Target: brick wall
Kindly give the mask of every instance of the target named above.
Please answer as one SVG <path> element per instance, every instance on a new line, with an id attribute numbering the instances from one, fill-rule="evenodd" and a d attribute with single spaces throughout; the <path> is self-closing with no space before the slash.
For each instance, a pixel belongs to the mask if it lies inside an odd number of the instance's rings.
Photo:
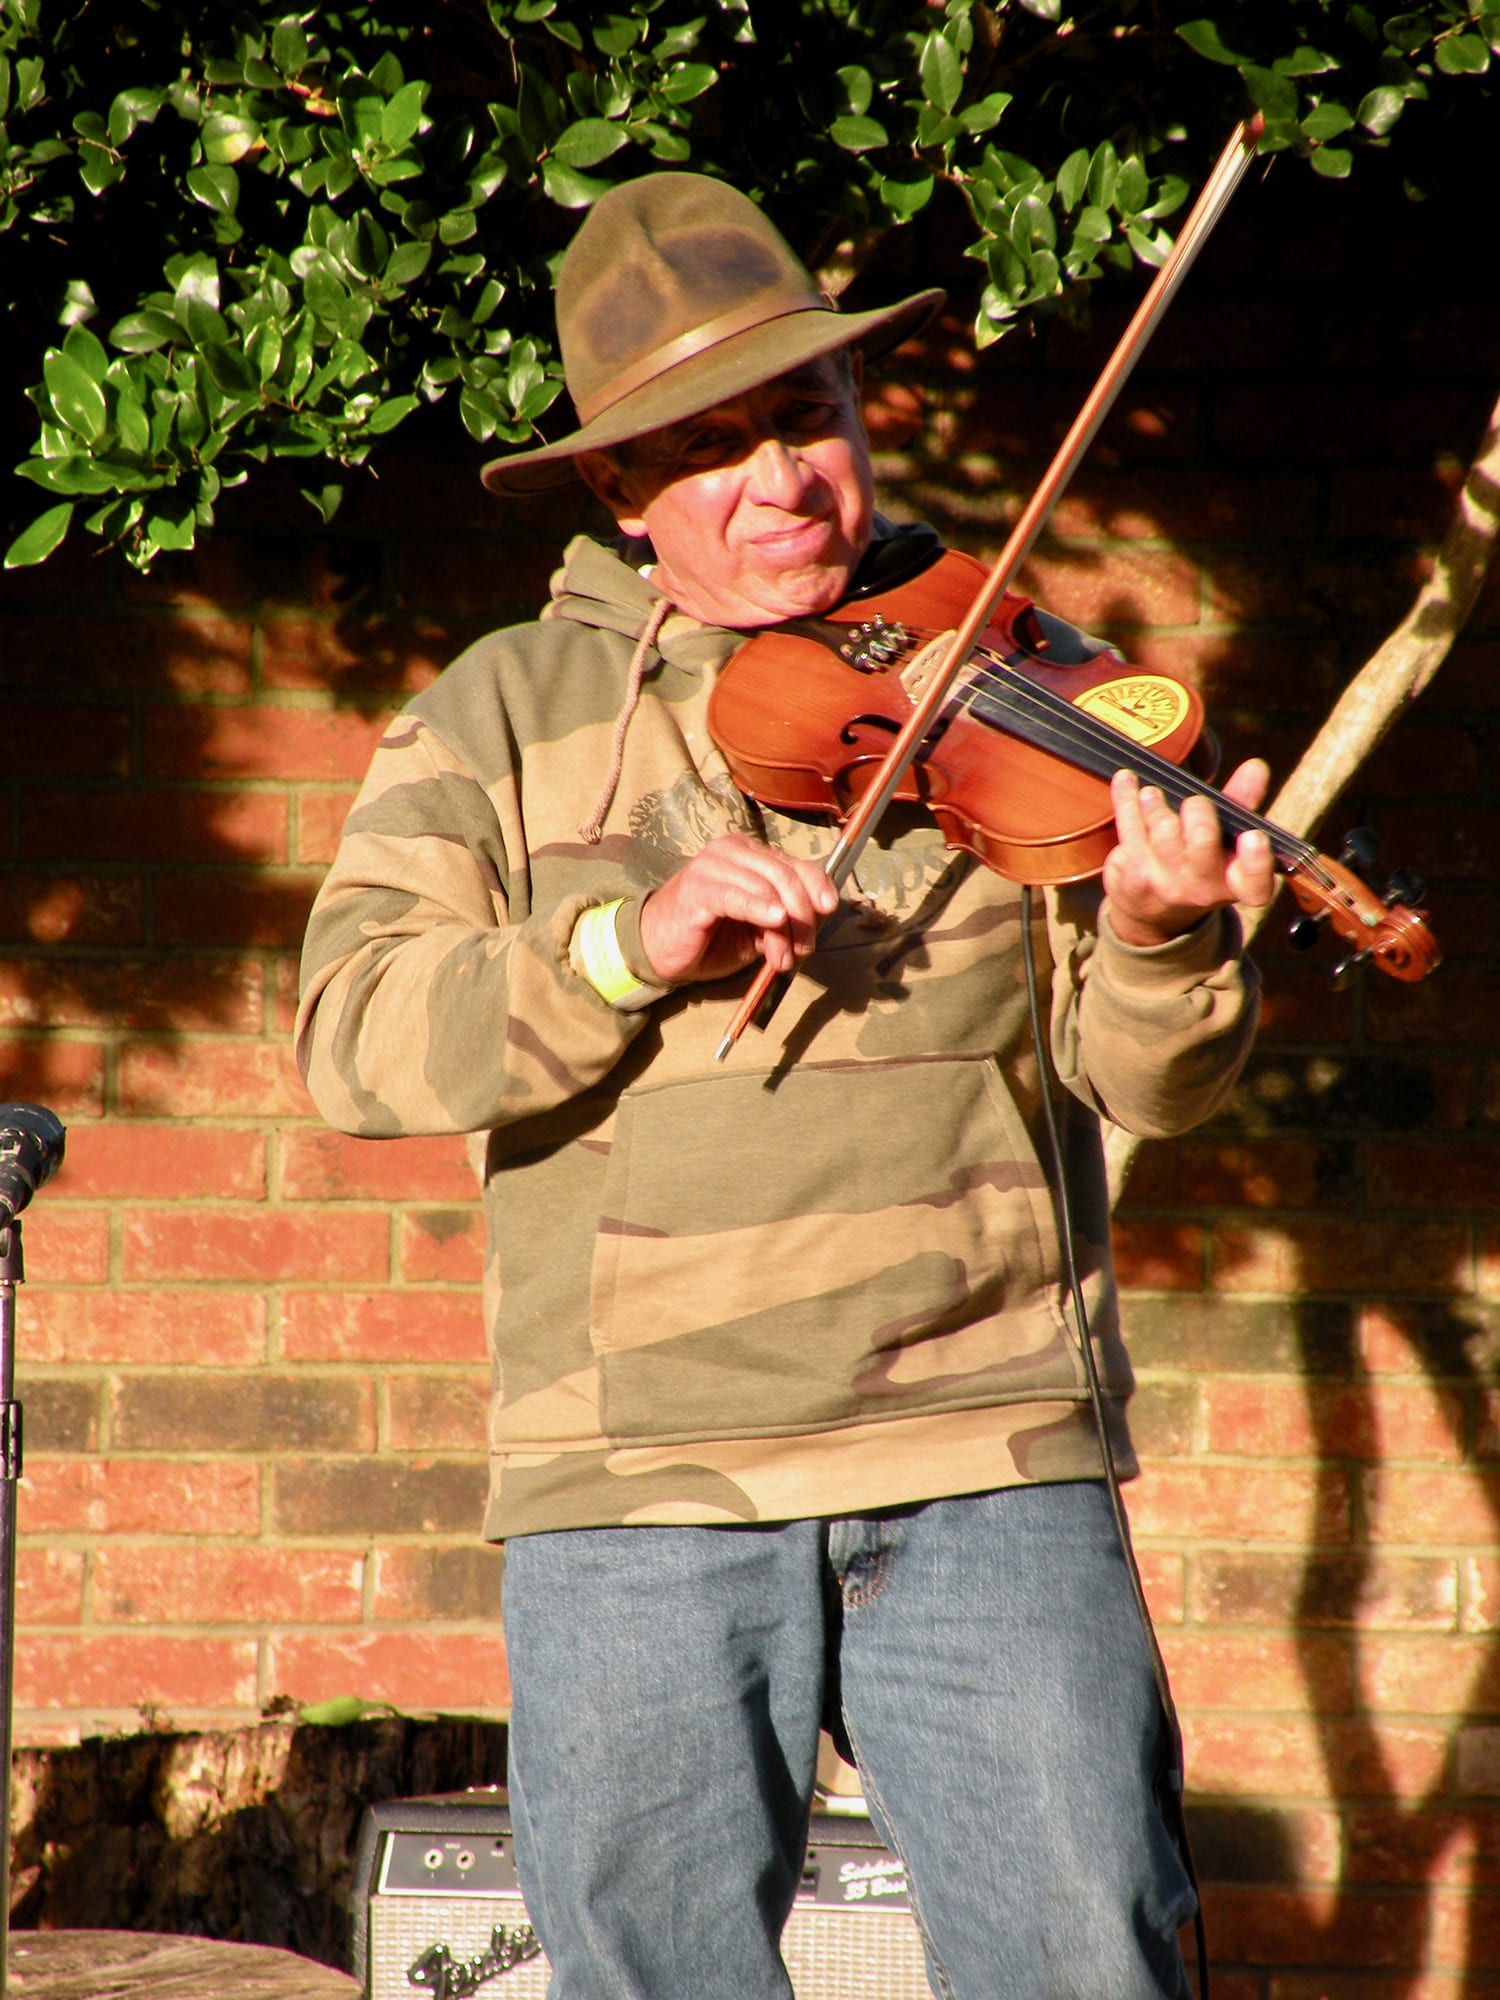
<path id="1" fill-rule="evenodd" d="M 0 585 L 8 757 L 0 915 L 0 1095 L 50 1102 L 69 1123 L 67 1167 L 28 1214 L 19 1343 L 29 1442 L 21 1524 L 17 1737 L 40 1742 L 161 1714 L 192 1724 L 253 1718 L 277 1694 L 495 1713 L 506 1701 L 494 1554 L 476 1547 L 483 1385 L 477 1216 L 461 1144 L 349 1142 L 320 1128 L 286 1055 L 301 920 L 383 715 L 473 634 L 534 604 L 575 505 L 502 511 L 479 492 L 466 457 L 419 441 L 322 533 L 288 486 L 239 495 L 206 549 L 143 580 L 78 548 Z M 1425 869 L 1446 964 L 1416 989 L 1370 974 L 1335 992 L 1328 950 L 1300 959 L 1267 927 L 1265 1028 L 1245 1082 L 1212 1129 L 1142 1151 L 1117 1220 L 1146 1469 L 1129 1501 L 1184 1719 L 1220 2000 L 1455 2000 L 1500 1995 L 1500 1277 L 1496 742 L 1500 576 L 1441 675 L 1328 823 L 1374 825 L 1387 863 Z M 1347 679 L 1408 606 L 1500 380 L 1495 311 L 1457 228 L 1282 169 L 1243 192 L 1061 508 L 1028 578 L 1044 602 L 1202 687 L 1230 758 L 1263 749 L 1285 773 Z M 975 363 L 957 319 L 916 353 L 874 410 L 887 501 L 988 554 L 1079 401 L 1119 315 L 1092 332 L 1005 343 Z M 937 224 L 911 250 L 911 277 L 961 270 Z"/>

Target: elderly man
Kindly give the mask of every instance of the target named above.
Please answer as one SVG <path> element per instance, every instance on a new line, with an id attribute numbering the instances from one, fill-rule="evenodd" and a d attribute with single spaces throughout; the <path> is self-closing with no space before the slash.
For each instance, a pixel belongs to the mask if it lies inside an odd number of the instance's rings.
<path id="1" fill-rule="evenodd" d="M 1193 1900 L 1159 1800 L 1167 1730 L 1109 1501 L 1071 1293 L 1085 1294 L 1115 1457 L 1131 1470 L 1122 1412 L 1130 1383 L 1110 1286 L 1099 1116 L 1150 1134 L 1184 1129 L 1220 1104 L 1250 1045 L 1256 992 L 1230 903 L 1270 898 L 1273 866 L 1258 833 L 1227 854 L 1209 801 L 1174 811 L 1124 773 L 1115 780 L 1118 839 L 1099 883 L 1031 899 L 944 841 L 916 807 L 888 812 L 840 901 L 820 864 L 833 839 L 825 822 L 761 806 L 737 789 L 707 725 L 709 691 L 747 632 L 815 615 L 932 559 L 934 547 L 876 514 L 858 394 L 861 366 L 928 318 L 938 294 L 861 315 L 836 312 L 752 203 L 710 179 L 662 173 L 614 189 L 588 216 L 561 265 L 557 312 L 576 432 L 485 468 L 492 490 L 519 495 L 579 473 L 616 517 L 619 543 L 573 542 L 539 621 L 480 641 L 396 719 L 377 753 L 308 929 L 298 1049 L 320 1109 L 341 1129 L 371 1137 L 457 1131 L 481 1136 L 494 1380 L 488 1537 L 507 1541 L 504 1620 L 513 1682 L 511 1801 L 528 1905 L 554 1967 L 554 2000 L 786 2000 L 778 1940 L 798 1882 L 822 1723 L 851 1751 L 877 1824 L 906 1860 L 935 1991 L 962 2000 L 1128 2000 L 1187 1992 L 1175 1935 Z M 752 1036 L 713 1059 L 753 962 L 795 977 L 769 1045 Z M 1029 1034 L 1022 928 L 1034 942 L 1067 1181 L 1042 1140 L 1047 1071 Z M 1247 765 L 1224 788 L 1253 806 L 1265 771 Z"/>

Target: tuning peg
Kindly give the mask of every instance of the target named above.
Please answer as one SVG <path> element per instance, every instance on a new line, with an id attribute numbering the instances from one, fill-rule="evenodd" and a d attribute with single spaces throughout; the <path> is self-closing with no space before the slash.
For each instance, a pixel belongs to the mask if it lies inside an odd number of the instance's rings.
<path id="1" fill-rule="evenodd" d="M 1333 968 L 1331 977 L 1335 989 L 1342 990 L 1347 984 L 1351 971 L 1365 963 L 1374 955 L 1369 948 L 1353 953 L 1336 963 Z"/>
<path id="2" fill-rule="evenodd" d="M 1369 828 L 1357 827 L 1350 830 L 1345 837 L 1340 860 L 1363 879 L 1367 879 L 1369 872 L 1373 867 L 1378 851 L 1378 840 Z"/>
<path id="3" fill-rule="evenodd" d="M 1324 918 L 1308 914 L 1298 918 L 1289 925 L 1287 935 L 1291 949 L 1301 952 L 1314 948 L 1320 939 Z"/>
<path id="4" fill-rule="evenodd" d="M 1399 904 L 1414 906 L 1418 905 L 1425 899 L 1427 886 L 1425 877 L 1417 870 L 1404 868 L 1393 871 L 1389 877 L 1382 900 L 1388 908 Z"/>

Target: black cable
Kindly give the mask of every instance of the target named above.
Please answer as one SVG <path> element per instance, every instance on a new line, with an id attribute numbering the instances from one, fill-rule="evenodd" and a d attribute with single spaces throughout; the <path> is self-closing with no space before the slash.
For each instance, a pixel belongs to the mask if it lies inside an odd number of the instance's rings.
<path id="1" fill-rule="evenodd" d="M 1031 1031 L 1038 1059 L 1040 1097 L 1056 1181 L 1059 1238 L 1065 1278 L 1070 1291 L 1083 1365 L 1097 1428 L 1109 1500 L 1166 1725 L 1170 1766 L 1166 1776 L 1179 1854 L 1195 1896 L 1194 1926 L 1200 2000 L 1210 2000 L 1206 1934 L 1201 1895 L 1185 1819 L 1185 1763 L 1180 1723 L 1135 1556 L 1111 1441 L 1076 1255 L 1065 1161 L 1051 1090 L 1050 1035 L 1044 1035 L 1041 1022 L 1032 932 L 1032 894 L 1030 886 L 1021 886 L 1021 933 Z"/>

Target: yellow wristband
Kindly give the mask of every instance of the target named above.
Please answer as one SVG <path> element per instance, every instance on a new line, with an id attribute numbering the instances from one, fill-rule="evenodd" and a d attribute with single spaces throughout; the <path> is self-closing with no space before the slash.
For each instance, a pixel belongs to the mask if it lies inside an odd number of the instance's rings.
<path id="1" fill-rule="evenodd" d="M 616 916 L 625 899 L 620 898 L 612 902 L 588 907 L 577 920 L 571 936 L 569 958 L 574 969 L 609 1005 L 619 1005 L 640 995 L 646 990 L 626 962 L 619 944 L 616 929 Z"/>

